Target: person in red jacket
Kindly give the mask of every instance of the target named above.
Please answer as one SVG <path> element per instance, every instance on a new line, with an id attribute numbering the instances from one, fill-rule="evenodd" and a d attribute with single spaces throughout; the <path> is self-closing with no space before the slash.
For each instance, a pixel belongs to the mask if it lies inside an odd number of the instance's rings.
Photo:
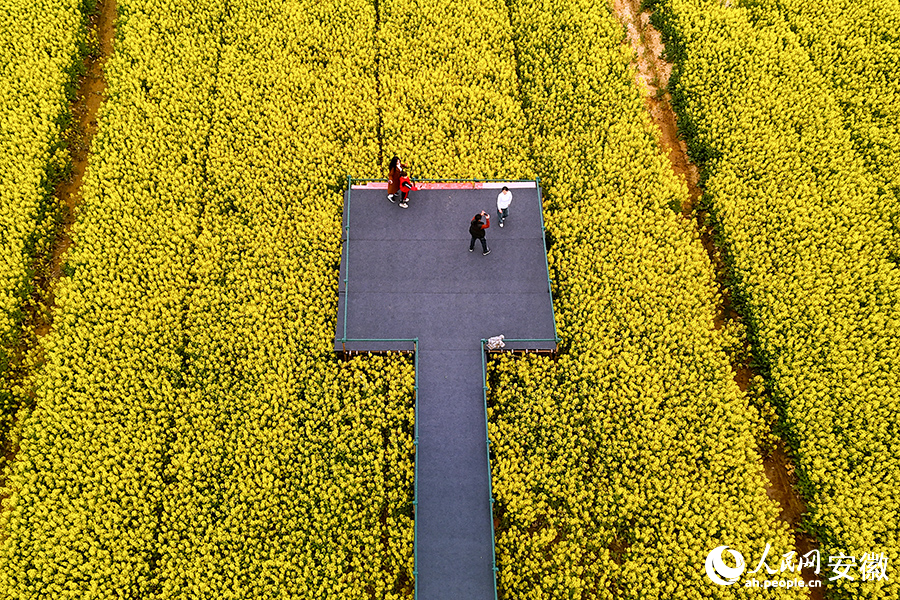
<path id="1" fill-rule="evenodd" d="M 389 163 L 388 184 L 388 198 L 392 203 L 397 201 L 396 193 L 400 190 L 400 174 L 407 166 L 406 164 L 402 163 L 398 157 L 394 156 Z"/>
<path id="2" fill-rule="evenodd" d="M 470 223 L 469 231 L 471 235 L 471 239 L 469 251 L 473 252 L 476 239 L 480 240 L 483 250 L 483 255 L 488 255 L 491 250 L 487 247 L 484 230 L 490 227 L 490 218 L 488 213 L 481 211 L 478 215 L 477 213 Z M 482 223 L 481 219 L 483 216 L 486 220 L 486 223 Z"/>
<path id="3" fill-rule="evenodd" d="M 408 198 L 409 192 L 416 189 L 406 171 L 404 170 L 400 172 L 399 181 L 399 188 L 400 202 L 399 206 L 403 208 L 408 208 Z"/>

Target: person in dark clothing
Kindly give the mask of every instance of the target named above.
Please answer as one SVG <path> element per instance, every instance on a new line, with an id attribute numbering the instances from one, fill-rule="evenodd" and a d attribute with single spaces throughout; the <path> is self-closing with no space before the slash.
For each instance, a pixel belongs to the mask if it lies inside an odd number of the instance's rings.
<path id="1" fill-rule="evenodd" d="M 398 156 L 393 156 L 389 163 L 388 184 L 388 198 L 393 204 L 397 199 L 397 193 L 400 189 L 400 174 L 407 166 L 406 164 L 402 163 Z"/>
<path id="2" fill-rule="evenodd" d="M 413 184 L 406 171 L 402 170 L 399 177 L 399 186 L 400 202 L 399 206 L 403 208 L 408 208 L 408 198 L 409 192 L 416 189 Z"/>
<path id="3" fill-rule="evenodd" d="M 473 218 L 470 223 L 469 231 L 471 235 L 471 239 L 469 251 L 473 252 L 476 239 L 480 240 L 483 250 L 483 255 L 487 255 L 491 252 L 486 243 L 485 234 L 485 229 L 489 228 L 490 224 L 490 218 L 488 213 L 482 211 Z M 482 217 L 484 217 L 486 221 L 482 222 Z"/>

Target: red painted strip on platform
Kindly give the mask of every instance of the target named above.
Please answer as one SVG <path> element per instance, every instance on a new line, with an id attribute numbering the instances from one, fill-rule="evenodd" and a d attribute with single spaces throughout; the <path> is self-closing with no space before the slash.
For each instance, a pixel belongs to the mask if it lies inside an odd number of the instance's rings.
<path id="1" fill-rule="evenodd" d="M 484 189 L 499 189 L 505 186 L 511 189 L 533 189 L 537 186 L 535 181 L 519 181 L 505 182 L 502 181 L 498 182 L 486 182 L 482 185 Z"/>
<path id="2" fill-rule="evenodd" d="M 427 190 L 428 189 L 436 190 L 441 189 L 482 189 L 482 182 L 425 182 L 427 183 L 418 184 L 419 189 Z"/>
<path id="3" fill-rule="evenodd" d="M 482 182 L 426 182 L 422 183 L 416 183 L 416 189 L 421 190 L 468 189 L 483 189 L 486 185 Z M 364 184 L 351 185 L 351 189 L 357 189 L 380 190 L 387 189 L 387 182 L 378 181 L 376 182 L 368 182 Z"/>
<path id="4" fill-rule="evenodd" d="M 448 190 L 471 189 L 499 189 L 506 186 L 512 189 L 524 189 L 528 188 L 532 189 L 536 187 L 535 181 L 513 181 L 509 182 L 499 181 L 497 182 L 424 182 L 416 184 L 416 189 L 421 190 Z M 363 184 L 356 184 L 351 186 L 351 189 L 370 190 L 383 190 L 387 189 L 388 185 L 386 181 L 371 181 Z"/>

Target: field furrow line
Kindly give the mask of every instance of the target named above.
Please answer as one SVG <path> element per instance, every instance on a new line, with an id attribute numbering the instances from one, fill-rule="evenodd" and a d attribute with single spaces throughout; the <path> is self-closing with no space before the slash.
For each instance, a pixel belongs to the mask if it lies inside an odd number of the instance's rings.
<path id="1" fill-rule="evenodd" d="M 883 565 L 896 561 L 898 542 L 895 493 L 898 439 L 895 429 L 900 383 L 898 368 L 900 275 L 886 252 L 892 233 L 877 184 L 854 145 L 852 132 L 847 129 L 838 96 L 796 34 L 771 3 L 730 6 L 707 2 L 668 0 L 657 3 L 654 18 L 667 38 L 667 49 L 677 64 L 672 93 L 691 154 L 704 171 L 706 200 L 731 277 L 732 298 L 747 325 L 755 362 L 779 416 L 778 434 L 788 442 L 807 509 L 801 526 L 819 540 L 827 593 L 837 598 L 897 597 L 894 580 L 864 574 L 861 563 Z M 836 576 L 830 563 L 850 560 L 855 562 L 853 579 Z"/>
<path id="2" fill-rule="evenodd" d="M 729 279 L 727 267 L 715 242 L 716 236 L 706 210 L 701 207 L 702 191 L 699 185 L 699 169 L 689 159 L 686 142 L 679 137 L 677 117 L 671 103 L 671 95 L 667 89 L 673 66 L 663 58 L 665 49 L 660 32 L 651 24 L 651 10 L 641 10 L 640 3 L 633 0 L 620 0 L 613 3 L 614 11 L 625 26 L 629 43 L 636 52 L 636 79 L 645 96 L 649 113 L 660 133 L 659 144 L 669 157 L 674 172 L 687 182 L 690 202 L 683 208 L 685 216 L 696 220 L 704 246 L 714 267 L 722 298 L 716 318 L 717 330 L 724 326 L 743 333 L 745 327 L 739 314 L 731 304 L 729 290 L 726 283 Z M 818 548 L 816 540 L 801 529 L 801 521 L 806 508 L 798 492 L 793 462 L 785 452 L 784 443 L 771 431 L 762 430 L 758 445 L 767 478 L 766 493 L 780 505 L 779 519 L 791 528 L 797 552 L 802 555 Z M 746 393 L 768 424 L 774 428 L 775 415 L 762 379 L 753 367 L 749 344 L 742 333 L 742 343 L 730 348 L 729 356 L 736 383 Z M 810 591 L 812 599 L 822 598 L 821 579 L 810 565 L 801 569 L 806 583 L 817 580 Z"/>
<path id="3" fill-rule="evenodd" d="M 9 477 L 10 503 L 2 524 L 5 535 L 0 554 L 0 595 L 10 598 L 75 595 L 82 598 L 119 596 L 150 597 L 160 585 L 155 573 L 162 501 L 168 491 L 164 474 L 171 424 L 178 411 L 182 309 L 190 283 L 186 275 L 191 262 L 202 191 L 205 115 L 209 114 L 211 68 L 215 54 L 217 8 L 203 4 L 135 3 L 119 0 L 114 54 L 105 64 L 108 100 L 102 104 L 71 234 L 72 243 L 63 257 L 62 276 L 54 289 L 53 327 L 41 342 L 45 361 L 34 373 L 36 409 L 24 420 L 21 445 Z M 179 32 L 173 44 L 157 44 L 162 29 Z"/>
<path id="4" fill-rule="evenodd" d="M 17 448 L 17 412 L 31 407 L 27 378 L 30 370 L 40 359 L 37 338 L 47 330 L 53 300 L 51 291 L 59 269 L 58 257 L 65 245 L 57 239 L 64 235 L 72 190 L 78 186 L 83 172 L 84 146 L 91 138 L 84 129 L 99 100 L 92 85 L 99 68 L 95 56 L 100 50 L 95 42 L 96 26 L 88 23 L 95 8 L 88 2 L 69 0 L 7 7 L 0 22 L 0 53 L 5 58 L 0 77 L 5 94 L 0 103 L 0 161 L 4 165 L 0 172 L 0 350 L 0 481 Z"/>

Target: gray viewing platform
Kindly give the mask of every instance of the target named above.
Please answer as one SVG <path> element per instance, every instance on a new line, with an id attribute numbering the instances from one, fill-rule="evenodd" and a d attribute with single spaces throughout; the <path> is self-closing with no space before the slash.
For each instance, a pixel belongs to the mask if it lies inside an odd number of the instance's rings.
<path id="1" fill-rule="evenodd" d="M 385 182 L 351 182 L 345 195 L 343 241 L 335 348 L 337 352 L 417 351 L 416 439 L 415 582 L 417 600 L 493 600 L 496 596 L 489 459 L 488 455 L 482 339 L 504 334 L 507 350 L 555 351 L 557 341 L 546 259 L 540 191 L 537 181 L 475 182 L 426 182 L 410 195 L 408 210 L 388 201 Z M 486 236 L 491 253 L 484 257 L 479 243 L 469 252 L 469 222 L 482 209 L 492 216 Z M 509 186 L 513 199 L 504 228 L 497 227 L 496 197 L 503 185 Z"/>

